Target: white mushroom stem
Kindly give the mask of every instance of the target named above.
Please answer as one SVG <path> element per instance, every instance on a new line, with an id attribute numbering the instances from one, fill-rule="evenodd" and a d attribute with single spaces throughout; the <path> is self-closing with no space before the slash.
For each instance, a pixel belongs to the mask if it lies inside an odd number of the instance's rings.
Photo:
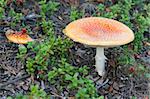
<path id="1" fill-rule="evenodd" d="M 100 76 L 103 76 L 105 73 L 105 59 L 107 59 L 104 54 L 104 48 L 102 47 L 97 47 L 96 50 L 96 54 L 95 58 L 96 64 L 95 66 L 97 71 Z"/>

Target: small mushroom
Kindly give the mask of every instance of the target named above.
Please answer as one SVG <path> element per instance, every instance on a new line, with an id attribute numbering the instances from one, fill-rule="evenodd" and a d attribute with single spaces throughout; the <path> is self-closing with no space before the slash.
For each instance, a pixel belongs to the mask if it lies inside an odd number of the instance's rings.
<path id="1" fill-rule="evenodd" d="M 122 23 L 115 20 L 106 18 L 98 17 L 87 17 L 89 18 L 84 18 L 76 20 L 67 25 L 65 29 L 63 30 L 64 34 L 71 38 L 73 40 L 77 42 L 79 42 L 96 48 L 96 54 L 95 58 L 96 62 L 96 66 L 95 64 L 98 73 L 100 76 L 104 76 L 105 72 L 105 59 L 107 59 L 104 54 L 104 48 L 106 48 L 118 46 L 126 44 L 134 40 L 134 34 L 131 29 Z"/>
<path id="2" fill-rule="evenodd" d="M 30 42 L 34 40 L 28 35 L 27 36 L 27 32 L 26 29 L 22 29 L 20 32 L 12 30 L 7 30 L 5 34 L 8 40 L 10 40 L 12 42 L 20 44 L 28 44 L 26 43 Z"/>

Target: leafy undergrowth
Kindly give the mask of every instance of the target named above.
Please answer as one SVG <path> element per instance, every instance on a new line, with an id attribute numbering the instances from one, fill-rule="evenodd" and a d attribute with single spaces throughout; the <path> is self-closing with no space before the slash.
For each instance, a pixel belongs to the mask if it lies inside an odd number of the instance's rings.
<path id="1" fill-rule="evenodd" d="M 125 65 L 123 66 L 130 68 L 131 66 L 133 67 L 137 75 L 139 71 L 139 77 L 143 71 L 144 75 L 149 75 L 149 68 L 148 66 L 144 66 L 142 63 L 135 59 L 139 56 L 138 55 L 142 50 L 142 48 L 145 42 L 148 42 L 149 36 L 145 37 L 144 38 L 144 34 L 149 35 L 150 17 L 149 13 L 150 14 L 149 9 L 150 5 L 148 1 L 136 0 L 138 1 L 130 0 L 121 0 L 119 1 L 117 3 L 117 0 L 113 6 L 110 2 L 110 5 L 106 7 L 105 4 L 100 4 L 98 5 L 98 9 L 99 13 L 93 15 L 96 16 L 105 17 L 115 19 L 121 22 L 122 22 L 128 26 L 132 29 L 135 35 L 135 38 L 133 42 L 127 45 L 121 47 L 119 48 L 123 51 L 122 52 L 118 57 L 118 65 Z M 140 54 L 139 57 L 140 59 Z M 148 44 L 147 46 L 149 46 Z M 147 48 L 148 50 L 148 47 Z"/>
<path id="2" fill-rule="evenodd" d="M 89 71 L 94 67 L 92 62 L 89 66 L 80 65 L 76 67 L 70 61 L 70 49 L 75 48 L 76 44 L 63 35 L 61 29 L 60 36 L 55 29 L 57 28 L 63 29 L 67 23 L 72 21 L 83 17 L 90 16 L 105 17 L 115 19 L 127 25 L 134 31 L 135 35 L 135 39 L 132 43 L 117 48 L 113 48 L 113 51 L 118 53 L 116 57 L 114 53 L 110 58 L 117 57 L 113 62 L 108 62 L 110 66 L 106 67 L 113 70 L 117 68 L 121 68 L 125 70 L 125 75 L 129 78 L 142 77 L 148 80 L 150 76 L 149 72 L 150 70 L 149 64 L 142 58 L 149 57 L 147 51 L 149 51 L 148 43 L 149 41 L 150 14 L 150 7 L 149 0 L 141 1 L 143 0 L 106 0 L 99 2 L 91 2 L 91 0 L 82 4 L 75 2 L 71 1 L 68 4 L 67 0 L 63 1 L 54 1 L 38 0 L 38 2 L 33 1 L 21 0 L 12 0 L 8 1 L 2 0 L 0 2 L 0 18 L 4 20 L 9 18 L 8 24 L 9 28 L 19 30 L 22 28 L 26 28 L 32 37 L 35 38 L 35 41 L 29 43 L 25 46 L 18 46 L 18 52 L 16 56 L 24 65 L 24 70 L 31 76 L 32 80 L 30 87 L 27 91 L 26 95 L 22 93 L 18 93 L 11 97 L 7 97 L 10 99 L 14 97 L 18 99 L 34 99 L 38 98 L 45 99 L 56 97 L 60 98 L 67 97 L 86 99 L 104 99 L 104 96 L 110 98 L 112 96 L 107 96 L 106 93 L 99 91 L 100 90 L 96 85 L 95 80 L 91 79 L 94 77 Z M 67 11 L 66 15 L 69 19 L 65 25 L 61 27 L 54 22 L 53 17 L 58 13 L 62 6 L 65 7 L 67 6 L 69 11 Z M 29 17 L 27 11 L 22 9 L 22 7 L 27 7 L 28 3 L 32 3 L 37 6 L 30 9 L 32 13 Z M 147 93 L 144 95 L 139 95 L 134 93 L 129 96 L 120 96 L 123 97 L 133 97 L 142 97 L 148 95 Z M 50 89 L 49 91 L 45 91 L 47 86 L 54 87 L 54 90 Z M 64 16 L 58 16 L 59 20 L 65 21 Z M 36 84 L 35 81 L 44 82 L 46 85 L 40 84 Z M 112 92 L 110 86 L 107 94 Z M 143 49 L 145 52 L 143 56 Z M 25 21 L 29 20 L 28 23 Z M 64 3 L 67 2 L 67 4 Z"/>

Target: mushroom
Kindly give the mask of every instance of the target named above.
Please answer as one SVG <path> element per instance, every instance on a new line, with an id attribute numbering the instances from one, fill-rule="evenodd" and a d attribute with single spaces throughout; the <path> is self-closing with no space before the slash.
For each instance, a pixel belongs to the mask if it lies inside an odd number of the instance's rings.
<path id="1" fill-rule="evenodd" d="M 106 18 L 98 17 L 89 17 L 85 18 L 79 19 L 68 24 L 64 30 L 63 29 L 64 34 L 71 38 L 74 41 L 82 43 L 96 48 L 96 54 L 95 58 L 96 64 L 96 69 L 98 73 L 100 76 L 104 76 L 105 72 L 105 60 L 107 59 L 104 54 L 104 48 L 113 47 L 123 45 L 128 43 L 134 40 L 134 34 L 131 29 L 122 23 L 115 20 Z"/>
<path id="2" fill-rule="evenodd" d="M 22 29 L 20 32 L 12 30 L 7 30 L 5 34 L 8 40 L 10 40 L 12 42 L 20 44 L 25 44 L 34 40 L 28 35 L 27 36 L 27 32 L 26 29 Z"/>

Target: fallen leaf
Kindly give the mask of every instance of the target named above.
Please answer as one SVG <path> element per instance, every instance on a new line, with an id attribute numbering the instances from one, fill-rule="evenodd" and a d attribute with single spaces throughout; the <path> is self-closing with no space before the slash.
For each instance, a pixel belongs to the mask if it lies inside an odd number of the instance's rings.
<path id="1" fill-rule="evenodd" d="M 113 91 L 113 87 L 111 86 L 110 86 L 108 91 L 111 92 Z"/>
<path id="2" fill-rule="evenodd" d="M 140 55 L 136 54 L 134 54 L 134 58 L 137 59 L 141 58 Z"/>
<path id="3" fill-rule="evenodd" d="M 59 16 L 57 17 L 61 20 L 63 20 L 61 16 Z"/>
<path id="4" fill-rule="evenodd" d="M 68 99 L 75 99 L 75 97 L 68 97 Z"/>
<path id="5" fill-rule="evenodd" d="M 14 0 L 7 0 L 6 4 L 7 6 L 11 4 L 13 1 Z"/>
<path id="6" fill-rule="evenodd" d="M 110 8 L 106 8 L 106 10 L 105 8 L 106 12 L 110 12 L 111 11 Z"/>
<path id="7" fill-rule="evenodd" d="M 16 0 L 17 5 L 22 5 L 24 2 L 24 0 Z"/>
<path id="8" fill-rule="evenodd" d="M 28 90 L 29 88 L 29 86 L 28 85 L 24 85 L 21 87 L 25 90 Z"/>
<path id="9" fill-rule="evenodd" d="M 148 42 L 144 42 L 145 47 L 146 46 L 150 46 L 150 43 Z"/>
<path id="10" fill-rule="evenodd" d="M 24 15 L 28 15 L 29 11 L 29 9 L 27 9 L 23 8 L 22 12 Z"/>

